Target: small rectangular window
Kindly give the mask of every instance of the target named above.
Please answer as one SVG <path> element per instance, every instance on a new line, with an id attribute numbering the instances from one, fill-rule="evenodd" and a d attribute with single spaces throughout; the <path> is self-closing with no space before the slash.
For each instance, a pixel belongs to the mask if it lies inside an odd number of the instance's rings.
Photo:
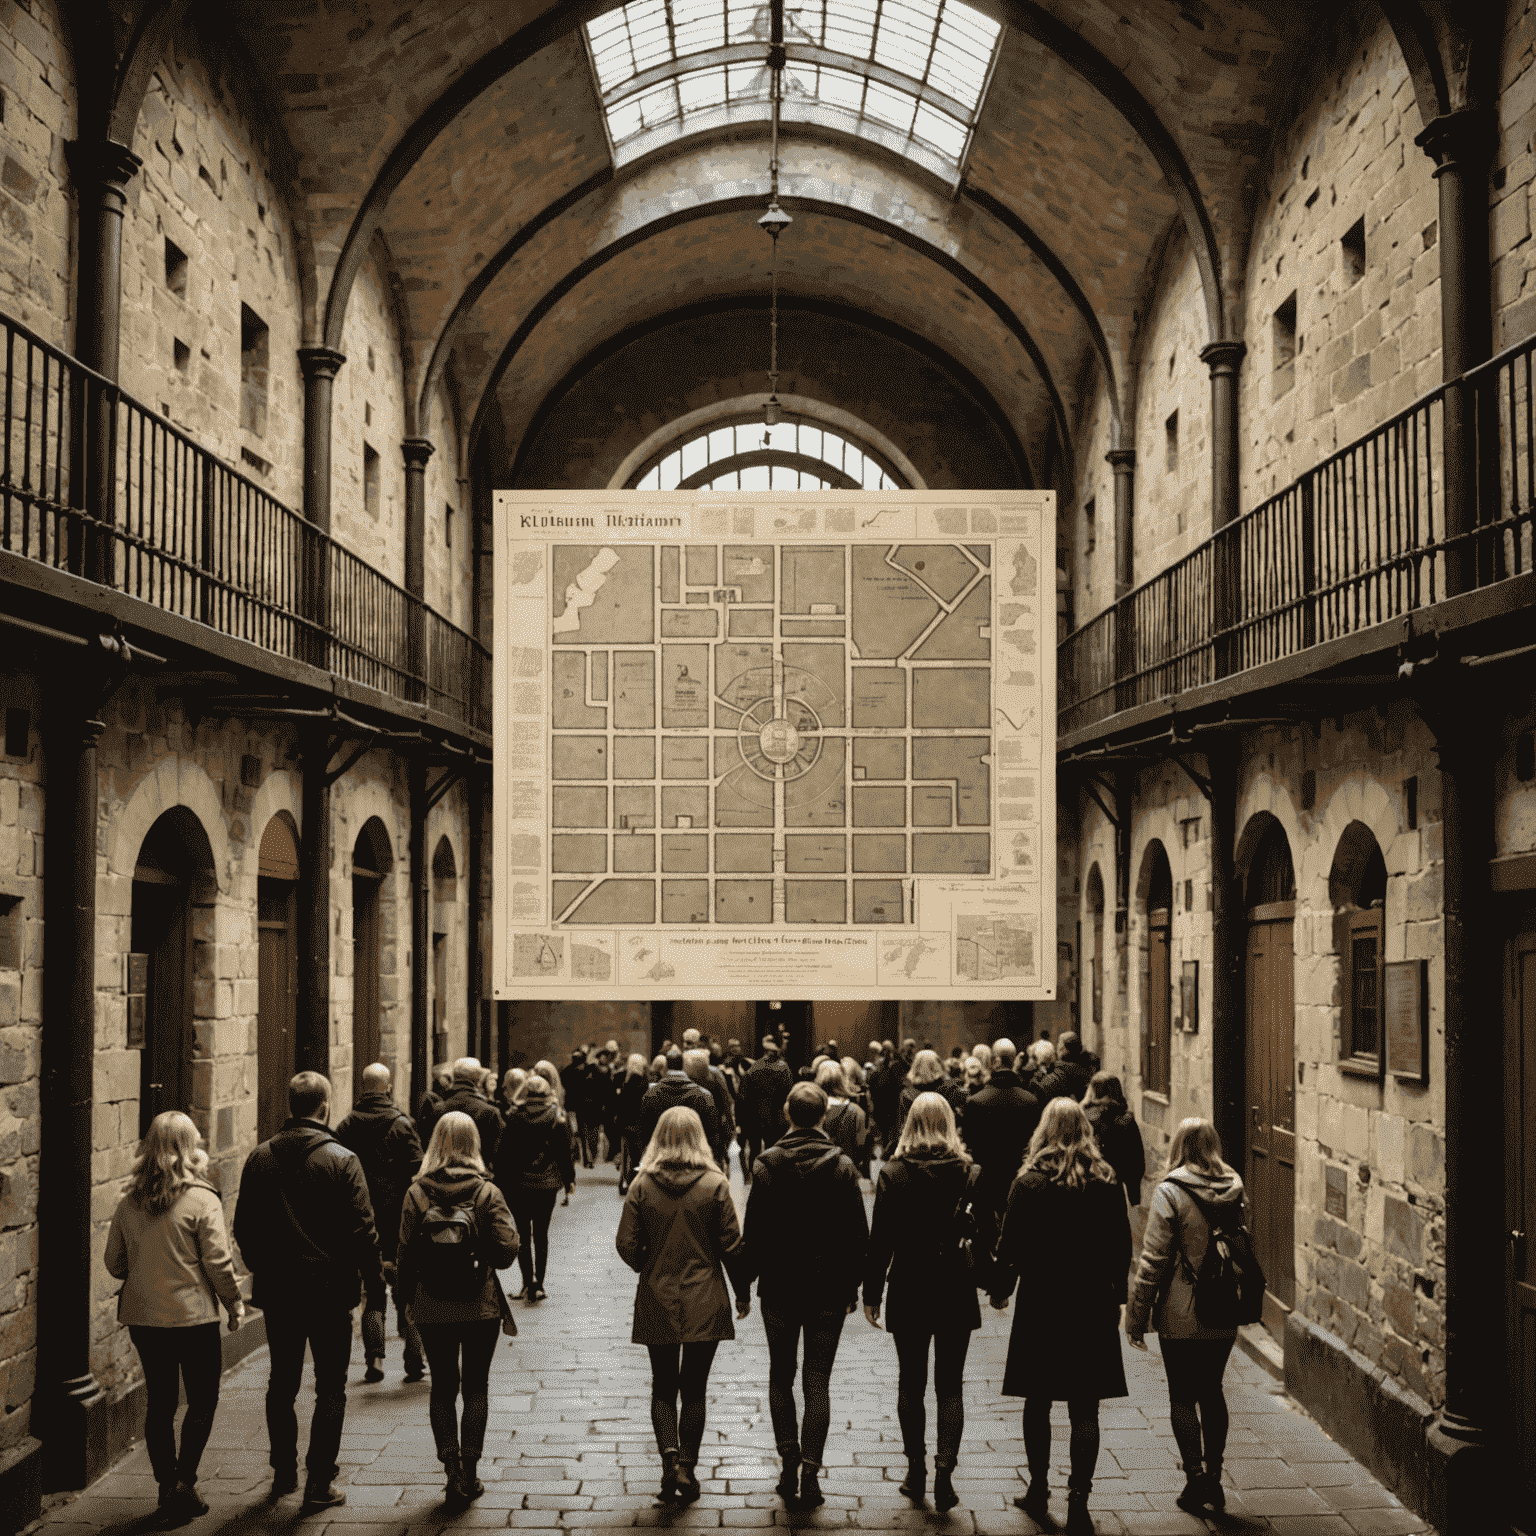
<path id="1" fill-rule="evenodd" d="M 1096 550 L 1096 499 L 1090 498 L 1085 505 L 1084 511 L 1085 531 L 1085 553 L 1091 555 Z"/>
<path id="2" fill-rule="evenodd" d="M 269 368 L 269 330 L 264 321 L 243 302 L 241 308 L 241 427 L 257 436 L 264 436 L 266 422 Z"/>
<path id="3" fill-rule="evenodd" d="M 1165 421 L 1165 467 L 1168 472 L 1177 472 L 1179 457 L 1179 413 L 1175 409 Z"/>
<path id="4" fill-rule="evenodd" d="M 173 338 L 173 363 L 177 371 L 184 374 L 188 372 L 190 367 L 190 347 L 178 338 Z"/>
<path id="5" fill-rule="evenodd" d="M 379 519 L 381 511 L 381 474 L 380 455 L 365 441 L 363 450 L 364 509 L 369 517 L 375 521 Z"/>
<path id="6" fill-rule="evenodd" d="M 452 505 L 445 505 L 444 532 L 444 539 L 445 547 L 450 553 L 453 548 L 453 539 L 455 512 Z"/>
<path id="7" fill-rule="evenodd" d="M 168 290 L 179 297 L 186 297 L 188 276 L 188 257 L 171 239 L 167 238 L 164 245 L 165 283 Z"/>
<path id="8" fill-rule="evenodd" d="M 1350 227 L 1341 239 L 1341 258 L 1345 286 L 1352 286 L 1364 276 L 1366 265 L 1365 221 L 1363 216 Z"/>
<path id="9" fill-rule="evenodd" d="M 1297 295 L 1294 290 L 1274 312 L 1272 320 L 1273 374 L 1273 398 L 1278 399 L 1290 390 L 1294 383 L 1297 346 Z"/>
<path id="10" fill-rule="evenodd" d="M 1171 1086 L 1171 928 L 1169 908 L 1159 908 L 1148 912 L 1148 946 L 1143 1004 L 1142 1089 L 1162 1094 L 1169 1093 Z"/>
<path id="11" fill-rule="evenodd" d="M 1384 912 L 1380 907 L 1350 915 L 1346 957 L 1347 985 L 1342 1024 L 1341 1057 L 1352 1065 L 1373 1072 L 1380 1071 L 1382 1037 L 1381 1016 L 1384 934 Z"/>

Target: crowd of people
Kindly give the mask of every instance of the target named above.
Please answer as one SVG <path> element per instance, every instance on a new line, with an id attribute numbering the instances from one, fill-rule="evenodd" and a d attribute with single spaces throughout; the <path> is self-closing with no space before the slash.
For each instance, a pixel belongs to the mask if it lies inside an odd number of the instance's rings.
<path id="1" fill-rule="evenodd" d="M 1135 1348 L 1156 1330 L 1167 1373 L 1173 1431 L 1187 1479 L 1178 1504 L 1196 1514 L 1220 1510 L 1227 1419 L 1221 1383 L 1236 1331 L 1212 1325 L 1196 1282 L 1214 1235 L 1242 1221 L 1243 1188 L 1206 1120 L 1184 1121 L 1151 1199 L 1135 1278 L 1128 1209 L 1143 1202 L 1143 1140 L 1118 1081 L 1070 1034 L 1020 1050 L 1006 1038 L 941 1057 L 924 1042 L 876 1042 L 862 1065 L 830 1042 L 797 1071 L 771 1035 L 757 1057 L 689 1031 L 650 1060 L 610 1043 L 496 1077 L 467 1057 L 440 1073 L 412 1116 L 395 1105 L 388 1066 L 368 1065 L 355 1106 L 331 1128 L 331 1084 L 303 1071 L 289 1085 L 289 1121 L 246 1160 L 232 1227 L 266 1323 L 271 1365 L 265 1406 L 275 1498 L 298 1490 L 297 1398 L 306 1346 L 314 1361 L 316 1400 L 305 1461 L 303 1509 L 313 1514 L 346 1502 L 337 1479 L 354 1311 L 361 1304 L 365 1383 L 384 1380 L 387 1299 L 393 1299 L 406 1381 L 430 1376 L 429 1420 L 452 1505 L 478 1498 L 496 1338 L 518 1330 L 509 1300 L 545 1301 L 551 1218 L 582 1167 L 611 1159 L 619 1168 L 618 1254 L 638 1275 L 631 1340 L 648 1348 L 663 1505 L 694 1501 L 712 1360 L 758 1296 L 769 1355 L 769 1407 L 787 1507 L 820 1506 L 833 1370 L 845 1320 L 858 1310 L 895 1343 L 895 1411 L 908 1468 L 899 1490 L 919 1506 L 929 1495 L 925 1397 L 931 1365 L 938 1408 L 931 1497 L 939 1512 L 956 1505 L 967 1353 L 986 1302 L 1001 1311 L 1018 1292 L 1001 1393 L 1021 1399 L 1028 1486 L 1015 1504 L 1048 1526 L 1052 1402 L 1068 1409 L 1067 1532 L 1092 1532 L 1087 1506 L 1099 1449 L 1098 1403 L 1127 1394 L 1120 1333 Z M 205 1512 L 196 1477 L 219 1397 L 219 1307 L 235 1329 L 244 1309 L 219 1199 L 193 1121 L 170 1111 L 152 1122 L 109 1232 L 106 1265 L 124 1283 L 118 1307 L 145 1368 L 147 1446 L 166 1524 Z M 735 1143 L 747 1201 L 741 1222 L 731 1194 L 729 1152 Z M 189 1402 L 178 1449 L 173 1426 L 182 1382 Z M 509 1299 L 499 1276 L 517 1262 L 522 1285 Z M 874 1174 L 873 1216 L 867 1220 L 863 1181 Z"/>

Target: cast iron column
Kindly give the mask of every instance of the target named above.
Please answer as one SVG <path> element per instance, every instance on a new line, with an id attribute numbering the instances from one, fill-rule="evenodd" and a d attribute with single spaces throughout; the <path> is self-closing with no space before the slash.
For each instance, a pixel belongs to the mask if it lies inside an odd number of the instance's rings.
<path id="1" fill-rule="evenodd" d="M 1130 448 L 1112 449 L 1105 457 L 1114 472 L 1115 581 L 1114 594 L 1116 601 L 1126 596 L 1134 585 L 1134 483 L 1136 451 Z"/>
<path id="2" fill-rule="evenodd" d="M 1238 755 L 1234 744 L 1222 742 L 1207 748 L 1207 768 L 1210 784 L 1210 825 L 1209 854 L 1212 888 L 1212 1119 L 1220 1135 L 1227 1160 L 1241 1170 L 1245 1160 L 1245 1036 L 1243 965 L 1246 943 L 1244 923 L 1234 870 L 1237 803 Z"/>
<path id="3" fill-rule="evenodd" d="M 1476 427 L 1474 392 L 1457 382 L 1464 373 L 1492 356 L 1491 285 L 1489 243 L 1489 174 L 1495 139 L 1491 115 L 1481 110 L 1461 110 L 1433 119 L 1415 139 L 1435 162 L 1434 175 L 1437 181 L 1442 331 L 1442 378 L 1450 385 L 1445 394 L 1443 439 L 1445 539 L 1471 535 L 1477 524 Z M 1446 595 L 1470 591 L 1476 583 L 1476 550 L 1470 538 L 1446 549 Z"/>
<path id="4" fill-rule="evenodd" d="M 430 1084 L 429 995 L 429 874 L 426 856 L 427 768 L 424 756 L 418 751 L 408 761 L 409 815 L 409 860 L 411 887 L 411 1086 L 409 1102 L 418 1103 Z"/>
<path id="5" fill-rule="evenodd" d="M 299 954 L 295 1054 L 295 1069 L 330 1074 L 331 906 L 332 834 L 329 805 L 330 793 L 326 780 L 331 754 L 329 734 L 323 730 L 310 734 L 301 744 L 302 787 L 301 792 L 302 825 L 299 852 L 299 877 L 297 897 Z"/>
<path id="6" fill-rule="evenodd" d="M 1502 1365 L 1505 1355 L 1505 1237 L 1502 1171 L 1506 1160 L 1500 1113 L 1504 1076 L 1499 999 L 1490 980 L 1501 974 L 1487 864 L 1493 849 L 1493 733 L 1486 722 L 1499 720 L 1500 711 L 1457 665 L 1422 702 L 1421 709 L 1436 735 L 1441 772 L 1442 805 L 1445 1265 L 1444 1292 L 1446 1383 L 1444 1406 L 1429 1430 L 1430 1445 L 1446 1458 L 1444 1527 L 1448 1536 L 1507 1529 L 1497 1521 L 1501 1490 L 1507 1487 L 1508 1457 L 1499 1454 L 1504 1404 Z"/>
<path id="7" fill-rule="evenodd" d="M 1247 348 L 1239 340 L 1224 340 L 1208 343 L 1199 354 L 1210 370 L 1211 393 L 1212 531 L 1218 533 L 1239 517 L 1239 459 L 1238 370 Z M 1230 631 L 1237 622 L 1241 601 L 1237 545 L 1235 539 L 1217 539 L 1213 551 L 1213 614 L 1216 633 L 1215 664 L 1218 677 L 1232 674 L 1238 664 Z"/>
<path id="8" fill-rule="evenodd" d="M 35 1428 L 45 1443 L 45 1484 L 50 1490 L 81 1488 L 102 1468 L 93 1465 L 87 1420 L 103 1393 L 92 1374 L 90 1354 L 93 1313 L 93 1270 L 91 1249 L 94 1068 L 96 1045 L 96 896 L 98 812 L 97 743 L 105 726 L 99 719 L 82 719 L 65 705 L 60 708 L 48 741 L 44 902 L 45 1023 L 41 1036 L 42 1091 L 38 1207 L 49 1214 L 39 1225 L 38 1321 L 40 1422 Z"/>
<path id="9" fill-rule="evenodd" d="M 420 689 L 413 696 L 424 701 L 427 697 L 427 673 L 425 635 L 425 615 L 421 606 L 425 597 L 425 475 L 427 463 L 433 452 L 433 444 L 425 439 L 413 438 L 402 441 L 405 477 L 405 586 L 408 593 L 417 600 L 410 611 L 409 670 L 420 682 Z"/>
<path id="10" fill-rule="evenodd" d="M 326 347 L 304 347 L 297 352 L 304 379 L 303 510 L 306 520 L 327 537 L 307 539 L 304 563 L 303 616 L 311 625 L 301 659 L 329 671 L 330 590 L 331 582 L 329 536 L 331 524 L 332 436 L 333 385 L 337 373 L 346 360 L 343 353 Z"/>

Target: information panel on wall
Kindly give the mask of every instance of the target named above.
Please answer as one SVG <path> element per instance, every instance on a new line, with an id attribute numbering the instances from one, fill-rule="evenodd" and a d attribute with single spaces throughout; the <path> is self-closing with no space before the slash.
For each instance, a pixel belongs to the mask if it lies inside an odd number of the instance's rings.
<path id="1" fill-rule="evenodd" d="M 1054 495 L 1049 492 L 498 492 L 495 507 L 493 967 L 495 996 L 505 999 L 1048 999 L 1055 996 Z"/>

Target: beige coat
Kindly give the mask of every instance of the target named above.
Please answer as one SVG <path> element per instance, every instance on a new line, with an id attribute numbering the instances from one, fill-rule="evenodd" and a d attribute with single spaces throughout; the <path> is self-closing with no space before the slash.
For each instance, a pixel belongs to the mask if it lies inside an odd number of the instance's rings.
<path id="1" fill-rule="evenodd" d="M 195 1326 L 219 1321 L 219 1300 L 231 1311 L 242 1299 L 232 1260 L 220 1197 L 210 1184 L 199 1180 L 187 1186 L 168 1210 L 159 1216 L 149 1216 L 127 1195 L 119 1203 L 109 1230 L 104 1258 L 108 1272 L 124 1282 L 119 1298 L 118 1320 L 123 1324 L 165 1328 Z"/>

